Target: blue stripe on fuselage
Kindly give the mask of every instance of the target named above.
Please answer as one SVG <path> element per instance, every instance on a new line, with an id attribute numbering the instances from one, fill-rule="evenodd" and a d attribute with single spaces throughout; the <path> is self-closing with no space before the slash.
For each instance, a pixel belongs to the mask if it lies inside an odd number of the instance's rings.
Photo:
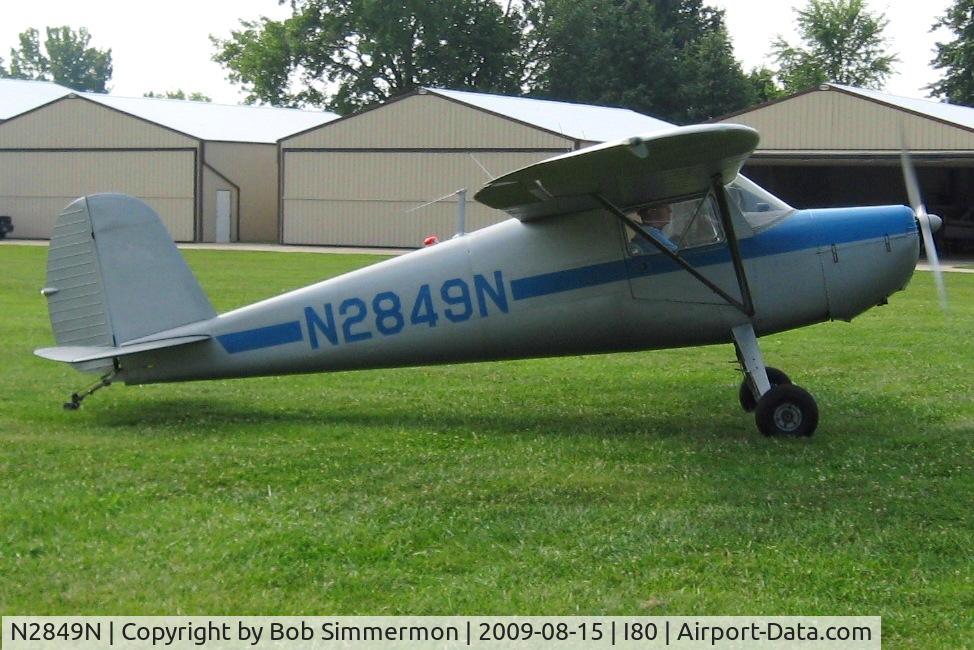
<path id="1" fill-rule="evenodd" d="M 600 285 L 624 280 L 628 278 L 628 273 L 625 262 L 616 261 L 522 278 L 511 282 L 512 296 L 514 300 L 521 300 L 580 288 Z"/>
<path id="2" fill-rule="evenodd" d="M 740 241 L 742 256 L 748 259 L 859 241 L 875 240 L 887 236 L 897 236 L 916 232 L 912 210 L 902 206 L 798 211 L 770 229 Z M 661 274 L 681 270 L 680 266 L 662 254 L 658 254 L 556 271 L 517 279 L 510 282 L 513 301 L 521 300 L 623 281 L 631 277 Z M 227 353 L 233 354 L 303 341 L 301 322 L 296 320 L 268 326 L 220 335 L 216 337 Z M 696 268 L 731 262 L 726 243 L 689 251 L 683 258 Z M 891 217 L 902 216 L 902 229 Z"/>
<path id="3" fill-rule="evenodd" d="M 859 241 L 865 241 L 915 232 L 915 223 L 912 211 L 904 206 L 879 206 L 874 207 L 809 210 L 797 212 L 767 230 L 739 242 L 742 258 L 750 259 Z M 635 264 L 633 259 L 615 261 L 521 278 L 511 281 L 512 296 L 515 301 L 620 281 L 633 277 L 663 274 L 683 269 L 675 262 L 661 253 L 637 258 L 639 263 Z M 696 268 L 731 262 L 730 251 L 724 243 L 691 251 L 683 255 L 684 259 Z M 902 228 L 889 217 L 902 217 Z"/>
<path id="4" fill-rule="evenodd" d="M 220 335 L 216 337 L 227 353 L 231 354 L 276 346 L 284 344 L 302 341 L 303 337 L 300 321 L 291 321 L 268 326 Z"/>

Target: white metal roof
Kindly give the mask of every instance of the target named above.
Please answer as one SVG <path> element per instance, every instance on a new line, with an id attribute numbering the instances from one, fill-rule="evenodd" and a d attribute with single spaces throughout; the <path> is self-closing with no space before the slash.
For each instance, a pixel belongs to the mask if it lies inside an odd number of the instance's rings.
<path id="1" fill-rule="evenodd" d="M 673 124 L 626 109 L 479 93 L 431 88 L 426 87 L 425 91 L 473 106 L 576 139 L 595 142 L 603 142 L 673 127 Z"/>
<path id="2" fill-rule="evenodd" d="M 871 90 L 837 84 L 825 84 L 840 90 L 927 116 L 955 124 L 970 129 L 974 129 L 974 108 L 929 100 L 904 97 Z"/>
<path id="3" fill-rule="evenodd" d="M 5 120 L 57 99 L 73 92 L 71 89 L 49 82 L 19 80 L 13 79 L 0 79 L 0 121 Z"/>
<path id="4" fill-rule="evenodd" d="M 93 93 L 77 93 L 78 95 L 95 102 L 203 140 L 218 141 L 265 143 L 276 143 L 279 139 L 298 132 L 321 125 L 337 118 L 336 114 L 328 112 L 243 105 L 227 105 L 193 101 L 156 98 L 132 98 Z"/>
<path id="5" fill-rule="evenodd" d="M 68 95 L 73 94 L 129 114 L 204 140 L 242 142 L 273 143 L 286 136 L 318 126 L 337 118 L 336 114 L 328 112 L 253 106 L 227 105 L 173 99 L 120 97 L 106 94 L 81 92 L 49 82 L 5 79 L 0 79 L 0 122 Z"/>

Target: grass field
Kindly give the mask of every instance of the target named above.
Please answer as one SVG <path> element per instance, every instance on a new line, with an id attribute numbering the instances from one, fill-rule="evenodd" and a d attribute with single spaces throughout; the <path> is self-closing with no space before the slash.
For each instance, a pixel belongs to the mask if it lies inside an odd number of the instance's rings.
<path id="1" fill-rule="evenodd" d="M 882 615 L 886 647 L 974 647 L 974 276 L 949 273 L 950 314 L 939 313 L 930 274 L 917 273 L 908 291 L 850 324 L 827 324 L 764 339 L 764 355 L 816 395 L 823 415 L 817 436 L 809 440 L 764 439 L 737 405 L 738 376 L 730 346 L 636 354 L 144 387 L 114 386 L 93 396 L 79 412 L 62 412 L 61 402 L 89 378 L 31 355 L 32 348 L 52 344 L 41 288 L 46 248 L 0 246 L 0 545 L 0 614 L 759 614 Z M 376 261 L 366 256 L 189 251 L 186 256 L 219 311 Z"/>

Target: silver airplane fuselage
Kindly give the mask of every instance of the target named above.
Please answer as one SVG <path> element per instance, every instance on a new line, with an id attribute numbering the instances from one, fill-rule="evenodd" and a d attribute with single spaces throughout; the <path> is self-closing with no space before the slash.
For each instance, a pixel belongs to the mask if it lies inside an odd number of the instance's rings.
<path id="1" fill-rule="evenodd" d="M 132 384 L 406 366 L 655 349 L 731 342 L 731 328 L 751 321 L 758 336 L 833 319 L 849 320 L 906 286 L 917 262 L 919 242 L 913 210 L 902 206 L 879 207 L 796 211 L 768 228 L 753 231 L 739 214 L 733 218 L 755 314 L 751 318 L 662 254 L 630 256 L 623 225 L 606 211 L 593 211 L 532 222 L 515 219 L 171 331 L 170 335 L 208 335 L 209 339 L 183 347 L 131 355 L 124 360 L 116 379 Z M 726 242 L 683 251 L 681 257 L 727 293 L 740 297 L 741 289 Z"/>

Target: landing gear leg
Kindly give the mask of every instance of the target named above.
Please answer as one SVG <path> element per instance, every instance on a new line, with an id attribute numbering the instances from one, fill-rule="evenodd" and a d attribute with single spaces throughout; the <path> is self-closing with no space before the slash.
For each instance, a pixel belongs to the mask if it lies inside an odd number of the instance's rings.
<path id="1" fill-rule="evenodd" d="M 742 408 L 745 412 L 753 412 L 757 405 L 758 400 L 754 397 L 754 393 L 746 374 L 741 383 L 739 390 L 739 401 Z M 776 368 L 767 366 L 766 371 L 771 387 L 779 385 L 792 383 L 787 374 Z"/>
<path id="2" fill-rule="evenodd" d="M 113 370 L 105 375 L 97 382 L 86 389 L 79 393 L 72 393 L 70 397 L 70 401 L 63 403 L 64 410 L 78 410 L 83 400 L 98 390 L 111 384 L 117 371 Z"/>
<path id="3" fill-rule="evenodd" d="M 787 375 L 779 370 L 765 366 L 752 325 L 749 323 L 732 328 L 732 333 L 738 358 L 745 375 L 740 392 L 740 403 L 745 410 L 754 410 L 756 423 L 762 434 L 769 436 L 779 435 L 800 437 L 812 435 L 817 427 L 819 417 L 817 404 L 812 396 L 799 386 L 793 385 Z"/>
<path id="4" fill-rule="evenodd" d="M 771 389 L 771 383 L 769 379 L 767 369 L 764 363 L 753 327 L 750 322 L 733 328 L 732 333 L 738 358 L 745 375 L 744 381 L 750 389 L 755 403 L 766 393 Z"/>

